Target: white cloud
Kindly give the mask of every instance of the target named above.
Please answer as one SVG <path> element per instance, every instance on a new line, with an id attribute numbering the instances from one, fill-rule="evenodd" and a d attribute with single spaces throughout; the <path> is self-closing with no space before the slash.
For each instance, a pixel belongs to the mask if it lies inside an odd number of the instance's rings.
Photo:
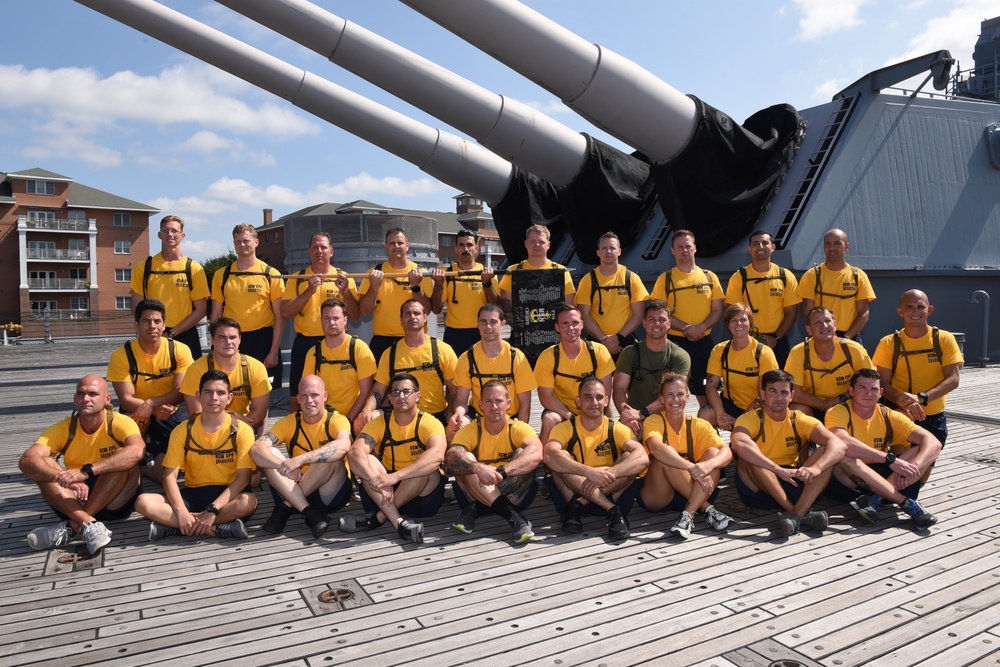
<path id="1" fill-rule="evenodd" d="M 909 40 L 906 50 L 897 57 L 890 59 L 889 63 L 899 62 L 943 49 L 951 51 L 952 56 L 959 59 L 961 68 L 968 69 L 973 67 L 972 54 L 981 21 L 997 14 L 998 7 L 995 0 L 958 0 L 950 11 L 927 21 L 924 30 Z"/>
<path id="2" fill-rule="evenodd" d="M 812 91 L 811 100 L 821 103 L 829 102 L 835 94 L 844 88 L 851 81 L 841 78 L 829 79 L 823 82 Z"/>
<path id="3" fill-rule="evenodd" d="M 228 139 L 208 130 L 203 130 L 193 135 L 177 146 L 176 151 L 183 153 L 195 153 L 205 156 L 222 155 L 230 161 L 262 167 L 274 166 L 276 161 L 273 155 L 264 150 L 251 151 L 241 139 Z"/>
<path id="4" fill-rule="evenodd" d="M 352 176 L 337 184 L 319 184 L 309 196 L 346 201 L 359 198 L 370 198 L 375 195 L 390 195 L 396 198 L 417 197 L 455 190 L 454 188 L 430 177 L 407 180 L 396 177 L 375 177 L 365 172 Z"/>
<path id="5" fill-rule="evenodd" d="M 855 27 L 861 24 L 861 20 L 858 15 L 860 7 L 865 4 L 868 0 L 839 0 L 835 2 L 830 0 L 793 0 L 803 15 L 799 22 L 800 28 L 799 40 L 810 41 L 844 30 Z"/>

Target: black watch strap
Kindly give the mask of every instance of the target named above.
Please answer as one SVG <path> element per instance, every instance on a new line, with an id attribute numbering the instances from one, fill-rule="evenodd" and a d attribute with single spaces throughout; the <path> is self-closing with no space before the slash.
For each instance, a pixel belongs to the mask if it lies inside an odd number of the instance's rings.
<path id="1" fill-rule="evenodd" d="M 886 457 L 885 461 L 886 465 L 892 465 L 897 459 L 897 457 L 891 452 L 886 452 Z"/>
<path id="2" fill-rule="evenodd" d="M 205 509 L 210 513 L 214 515 L 219 516 L 218 515 L 220 511 L 218 507 L 213 503 L 208 505 Z"/>
<path id="3" fill-rule="evenodd" d="M 641 417 L 645 419 L 649 417 L 650 416 L 650 412 L 648 408 L 649 407 L 644 407 L 639 410 L 639 412 Z"/>
<path id="4" fill-rule="evenodd" d="M 88 480 L 95 478 L 96 474 L 94 473 L 92 464 L 87 464 L 81 466 L 80 471 L 85 475 Z"/>

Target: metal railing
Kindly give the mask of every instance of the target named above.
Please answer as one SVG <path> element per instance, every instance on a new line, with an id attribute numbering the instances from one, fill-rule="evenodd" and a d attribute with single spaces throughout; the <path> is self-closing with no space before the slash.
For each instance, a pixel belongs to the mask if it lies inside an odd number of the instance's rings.
<path id="1" fill-rule="evenodd" d="M 72 279 L 60 278 L 56 279 L 48 278 L 29 278 L 28 284 L 30 289 L 89 289 L 90 283 L 85 279 Z"/>
<path id="2" fill-rule="evenodd" d="M 91 319 L 91 311 L 88 309 L 84 310 L 68 309 L 49 309 L 40 311 L 31 311 L 30 316 L 30 320 L 43 320 L 47 318 L 51 320 L 87 320 Z"/>
<path id="3" fill-rule="evenodd" d="M 89 231 L 89 222 L 85 220 L 49 219 L 27 219 L 25 222 L 26 228 L 31 229 L 59 230 L 76 231 Z"/>
<path id="4" fill-rule="evenodd" d="M 70 250 L 39 248 L 27 248 L 27 259 L 60 260 L 90 261 L 90 250 Z"/>

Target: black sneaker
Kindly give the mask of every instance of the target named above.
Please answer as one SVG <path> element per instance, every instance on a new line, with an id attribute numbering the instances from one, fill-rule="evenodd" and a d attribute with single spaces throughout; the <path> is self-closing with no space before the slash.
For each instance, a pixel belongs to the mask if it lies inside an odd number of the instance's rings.
<path id="1" fill-rule="evenodd" d="M 244 524 L 240 518 L 226 523 L 218 524 L 215 527 L 215 533 L 216 537 L 222 540 L 243 540 L 249 537 Z"/>
<path id="2" fill-rule="evenodd" d="M 925 529 L 935 524 L 938 520 L 936 516 L 925 511 L 917 501 L 908 497 L 904 502 L 900 505 L 904 512 L 912 518 L 915 526 L 919 529 Z"/>
<path id="3" fill-rule="evenodd" d="M 779 529 L 783 536 L 788 537 L 797 534 L 800 529 L 801 517 L 795 513 L 789 512 L 778 512 L 778 523 Z"/>
<path id="4" fill-rule="evenodd" d="M 302 512 L 305 523 L 310 528 L 312 536 L 317 539 L 325 533 L 329 526 L 329 520 L 325 513 L 315 507 L 307 506 Z"/>
<path id="5" fill-rule="evenodd" d="M 397 531 L 401 539 L 419 544 L 423 542 L 423 524 L 419 522 L 402 519 L 398 526 Z"/>
<path id="6" fill-rule="evenodd" d="M 515 543 L 519 544 L 524 543 L 531 539 L 534 535 L 531 523 L 522 515 L 517 511 L 513 509 L 509 523 L 512 529 Z"/>
<path id="7" fill-rule="evenodd" d="M 274 507 L 270 516 L 262 526 L 262 531 L 272 534 L 278 534 L 282 533 L 290 516 L 296 511 L 283 503 L 277 503 Z"/>
<path id="8" fill-rule="evenodd" d="M 562 530 L 567 533 L 572 533 L 574 534 L 583 532 L 582 511 L 582 506 L 577 500 L 572 500 L 567 504 L 565 509 L 562 514 Z"/>
<path id="9" fill-rule="evenodd" d="M 148 537 L 150 541 L 158 541 L 166 538 L 180 535 L 180 531 L 178 528 L 168 526 L 155 522 L 151 522 Z"/>
<path id="10" fill-rule="evenodd" d="M 801 519 L 801 527 L 811 529 L 820 532 L 824 531 L 828 527 L 829 523 L 828 514 L 824 511 L 809 511 Z"/>
<path id="11" fill-rule="evenodd" d="M 456 522 L 452 524 L 452 527 L 461 532 L 467 534 L 471 534 L 474 529 L 475 522 L 478 516 L 478 510 L 476 506 L 476 502 L 472 501 L 461 512 Z"/>
<path id="12" fill-rule="evenodd" d="M 857 512 L 860 517 L 868 523 L 873 525 L 879 522 L 878 512 L 879 508 L 875 502 L 873 502 L 871 497 L 867 495 L 860 495 L 854 500 L 850 502 L 851 507 Z"/>
<path id="13" fill-rule="evenodd" d="M 339 518 L 339 529 L 344 532 L 352 533 L 357 532 L 363 532 L 373 530 L 381 525 L 377 520 L 377 511 L 369 515 L 355 514 L 350 514 L 344 515 Z"/>
<path id="14" fill-rule="evenodd" d="M 621 541 L 629 538 L 630 534 L 627 519 L 623 514 L 620 507 L 614 505 L 608 512 L 608 538 L 614 541 Z"/>

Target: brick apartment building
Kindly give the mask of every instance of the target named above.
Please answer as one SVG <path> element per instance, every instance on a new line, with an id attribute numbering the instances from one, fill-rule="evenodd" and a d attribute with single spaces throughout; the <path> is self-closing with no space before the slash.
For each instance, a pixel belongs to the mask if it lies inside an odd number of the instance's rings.
<path id="1" fill-rule="evenodd" d="M 47 314 L 53 336 L 122 334 L 133 332 L 129 283 L 134 262 L 144 260 L 149 253 L 148 222 L 158 209 L 77 183 L 71 178 L 38 168 L 15 172 L 0 172 L 0 262 L 6 279 L 0 284 L 0 326 L 10 322 L 20 322 L 26 338 L 42 337 Z"/>

